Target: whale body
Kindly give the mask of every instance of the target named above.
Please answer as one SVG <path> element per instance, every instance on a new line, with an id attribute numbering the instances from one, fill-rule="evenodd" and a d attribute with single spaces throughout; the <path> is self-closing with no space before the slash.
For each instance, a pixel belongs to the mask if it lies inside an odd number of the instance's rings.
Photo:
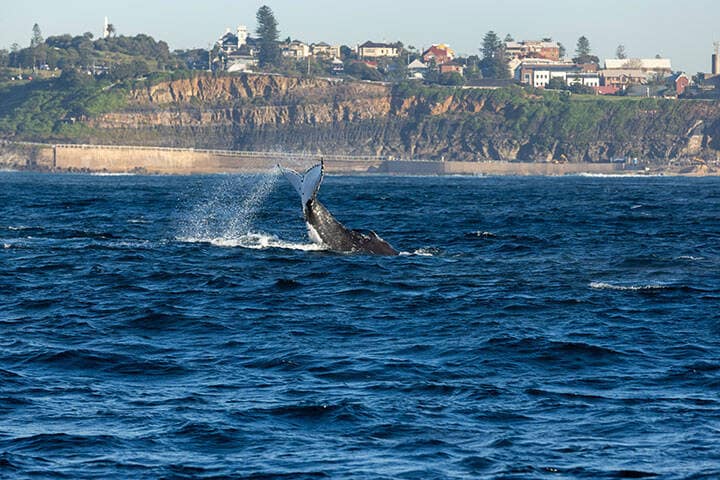
<path id="1" fill-rule="evenodd" d="M 398 255 L 398 251 L 372 231 L 349 230 L 337 220 L 317 198 L 317 194 L 324 175 L 324 163 L 322 162 L 312 167 L 302 174 L 290 169 L 279 166 L 284 176 L 293 186 L 301 198 L 308 234 L 312 241 L 326 246 L 330 251 L 345 253 L 366 253 L 378 255 Z"/>

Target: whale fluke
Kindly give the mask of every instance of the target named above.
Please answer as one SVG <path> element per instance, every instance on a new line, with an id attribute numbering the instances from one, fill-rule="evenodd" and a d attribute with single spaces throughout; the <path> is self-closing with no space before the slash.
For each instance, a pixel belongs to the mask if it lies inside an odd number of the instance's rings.
<path id="1" fill-rule="evenodd" d="M 333 217 L 331 213 L 316 199 L 324 173 L 324 163 L 322 159 L 319 164 L 315 165 L 302 174 L 290 169 L 277 165 L 285 177 L 292 185 L 301 198 L 304 216 L 310 237 L 314 242 L 323 244 L 331 250 L 338 252 L 361 252 L 382 255 L 399 255 L 396 250 L 374 232 L 365 233 L 355 230 L 349 230 Z"/>
<path id="2" fill-rule="evenodd" d="M 303 175 L 291 169 L 285 168 L 279 165 L 278 166 L 285 177 L 295 189 L 301 198 L 303 209 L 305 209 L 308 201 L 315 197 L 319 189 L 323 178 L 324 163 L 321 159 L 321 163 L 315 165 L 307 170 Z"/>

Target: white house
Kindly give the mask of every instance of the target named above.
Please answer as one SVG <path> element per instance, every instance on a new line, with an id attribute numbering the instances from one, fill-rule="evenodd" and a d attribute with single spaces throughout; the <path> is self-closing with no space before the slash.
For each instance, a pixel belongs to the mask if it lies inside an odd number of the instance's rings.
<path id="1" fill-rule="evenodd" d="M 418 59 L 416 59 L 408 65 L 407 69 L 408 71 L 408 79 L 424 79 L 428 69 L 427 65 Z"/>

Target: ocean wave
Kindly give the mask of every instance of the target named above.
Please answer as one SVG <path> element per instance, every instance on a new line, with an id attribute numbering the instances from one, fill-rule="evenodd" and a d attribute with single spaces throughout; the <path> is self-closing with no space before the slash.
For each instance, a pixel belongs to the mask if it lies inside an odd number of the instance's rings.
<path id="1" fill-rule="evenodd" d="M 631 291 L 641 291 L 664 290 L 672 288 L 672 286 L 664 284 L 631 285 L 617 285 L 604 282 L 592 282 L 588 285 L 593 289 L 604 290 Z"/>
<path id="2" fill-rule="evenodd" d="M 308 251 L 323 251 L 327 249 L 325 246 L 313 243 L 298 243 L 282 240 L 275 236 L 259 232 L 260 233 L 250 233 L 234 237 L 178 237 L 177 240 L 184 243 L 206 243 L 221 247 L 237 247 L 258 250 L 262 250 L 274 248 L 291 250 Z"/>

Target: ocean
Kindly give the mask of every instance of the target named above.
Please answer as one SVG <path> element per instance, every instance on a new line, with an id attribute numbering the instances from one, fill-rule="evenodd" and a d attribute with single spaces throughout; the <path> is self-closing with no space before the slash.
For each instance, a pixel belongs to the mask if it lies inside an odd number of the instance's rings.
<path id="1" fill-rule="evenodd" d="M 298 196 L 276 172 L 254 176 L 111 176 L 1 172 L 0 177 L 0 478 L 72 478 L 435 479 L 720 478 L 720 178 L 606 177 L 513 178 L 509 177 L 326 177 L 319 198 L 347 227 L 373 230 L 403 253 L 396 257 L 335 254 L 308 242 Z"/>

